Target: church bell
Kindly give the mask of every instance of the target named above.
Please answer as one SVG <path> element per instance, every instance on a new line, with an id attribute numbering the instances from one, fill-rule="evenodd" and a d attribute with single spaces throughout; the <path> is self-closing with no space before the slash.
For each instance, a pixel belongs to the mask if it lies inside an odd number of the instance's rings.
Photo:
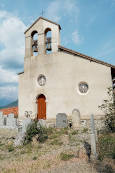
<path id="1" fill-rule="evenodd" d="M 50 51 L 52 50 L 51 45 L 51 37 L 47 37 L 46 40 L 46 48 L 49 52 Z"/>
<path id="2" fill-rule="evenodd" d="M 37 40 L 33 40 L 32 45 L 33 52 L 38 52 L 38 44 Z"/>

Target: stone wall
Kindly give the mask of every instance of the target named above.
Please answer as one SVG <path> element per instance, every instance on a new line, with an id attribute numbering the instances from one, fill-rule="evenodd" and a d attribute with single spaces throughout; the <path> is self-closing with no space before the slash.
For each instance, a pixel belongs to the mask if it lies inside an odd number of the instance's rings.
<path id="1" fill-rule="evenodd" d="M 95 128 L 96 130 L 100 130 L 103 129 L 104 125 L 104 120 L 102 119 L 96 119 L 94 120 L 95 124 Z M 90 119 L 88 120 L 89 119 L 85 120 L 81 120 L 81 126 L 84 127 L 91 129 L 90 128 Z"/>
<path id="2" fill-rule="evenodd" d="M 90 117 L 89 119 L 81 118 L 80 119 L 80 114 L 79 112 L 75 110 L 75 114 L 74 112 L 73 116 L 67 116 L 65 113 L 64 118 L 63 120 L 63 117 L 60 117 L 58 122 L 57 124 L 57 119 L 50 119 L 46 120 L 47 127 L 57 127 L 56 123 L 57 125 L 58 123 L 58 127 L 62 127 L 63 128 L 69 126 L 69 123 L 72 123 L 72 128 L 76 128 L 78 129 L 82 128 L 86 128 L 90 129 Z M 0 112 L 0 128 L 9 128 L 13 129 L 14 128 L 19 128 L 17 129 L 21 128 L 18 126 L 19 122 L 18 124 L 18 119 L 16 118 L 14 118 L 14 114 L 3 115 L 3 112 Z M 95 129 L 98 130 L 102 129 L 104 126 L 104 119 L 100 118 L 101 119 L 97 119 L 93 120 L 95 121 Z M 22 126 L 26 126 L 23 124 L 28 124 L 28 120 L 30 123 L 30 119 L 26 118 L 27 119 L 24 119 L 22 124 L 24 125 Z M 60 115 L 62 115 L 61 113 Z M 66 115 L 66 119 L 65 117 Z"/>
<path id="3" fill-rule="evenodd" d="M 86 118 L 80 118 L 79 123 L 81 124 L 78 124 L 78 120 L 76 124 L 75 125 L 75 121 L 73 126 L 72 117 L 73 116 L 67 116 L 68 125 L 66 126 L 69 126 L 69 123 L 72 123 L 72 128 L 82 129 L 83 128 L 88 128 L 90 130 L 91 125 L 90 122 L 90 118 L 84 119 Z M 100 130 L 103 129 L 104 125 L 104 118 L 100 118 L 98 119 L 94 119 L 95 124 L 95 128 L 96 130 Z M 56 119 L 49 119 L 47 120 L 46 121 L 47 127 L 56 127 Z"/>

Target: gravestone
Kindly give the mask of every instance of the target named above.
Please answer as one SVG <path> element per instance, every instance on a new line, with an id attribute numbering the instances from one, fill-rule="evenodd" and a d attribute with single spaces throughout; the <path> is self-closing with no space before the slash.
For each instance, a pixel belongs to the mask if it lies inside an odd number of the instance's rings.
<path id="1" fill-rule="evenodd" d="M 32 121 L 30 117 L 26 117 L 22 122 L 22 127 L 19 132 L 14 142 L 14 146 L 19 146 L 23 144 L 25 138 L 26 132 L 28 125 L 32 123 Z"/>
<path id="2" fill-rule="evenodd" d="M 16 147 L 22 145 L 24 141 L 25 137 L 25 133 L 19 132 L 17 136 L 16 137 L 15 141 L 14 142 L 14 146 Z"/>
<path id="3" fill-rule="evenodd" d="M 31 124 L 32 121 L 30 117 L 26 117 L 22 122 L 22 133 L 25 133 L 29 124 Z"/>
<path id="4" fill-rule="evenodd" d="M 18 119 L 14 118 L 14 114 L 12 113 L 10 114 L 8 114 L 7 120 L 7 124 L 6 124 L 8 128 L 17 128 L 17 120 Z"/>
<path id="5" fill-rule="evenodd" d="M 68 124 L 67 115 L 64 113 L 58 113 L 56 116 L 56 127 L 59 128 L 64 128 L 68 126 Z"/>
<path id="6" fill-rule="evenodd" d="M 72 112 L 72 127 L 75 128 L 79 128 L 80 126 L 80 113 L 78 109 L 74 109 Z"/>
<path id="7" fill-rule="evenodd" d="M 3 127 L 7 128 L 7 115 L 4 115 L 3 118 Z"/>
<path id="8" fill-rule="evenodd" d="M 0 117 L 3 116 L 3 112 L 0 112 Z"/>
<path id="9" fill-rule="evenodd" d="M 40 119 L 37 124 L 38 129 L 40 126 L 45 127 L 46 127 L 46 120 Z"/>
<path id="10" fill-rule="evenodd" d="M 95 157 L 96 158 L 97 158 L 96 145 L 96 140 L 95 127 L 94 117 L 95 116 L 91 115 L 91 120 L 90 118 L 91 126 L 91 135 L 90 133 L 91 141 L 91 146 L 92 152 Z"/>
<path id="11" fill-rule="evenodd" d="M 3 116 L 3 112 L 0 112 L 0 127 L 4 126 L 3 125 L 4 117 Z"/>

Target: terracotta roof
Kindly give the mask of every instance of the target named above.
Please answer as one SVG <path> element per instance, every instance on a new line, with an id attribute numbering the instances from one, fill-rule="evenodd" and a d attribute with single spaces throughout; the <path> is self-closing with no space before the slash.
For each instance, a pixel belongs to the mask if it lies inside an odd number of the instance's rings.
<path id="1" fill-rule="evenodd" d="M 49 22 L 59 26 L 59 29 L 61 29 L 61 26 L 58 24 L 54 22 L 43 17 L 39 17 L 28 29 L 24 32 L 24 34 L 36 23 L 41 19 L 42 19 Z"/>
<path id="2" fill-rule="evenodd" d="M 59 45 L 58 48 L 60 51 L 63 51 L 77 56 L 81 56 L 80 57 L 88 60 L 91 61 L 104 65 L 108 67 L 114 68 L 115 70 L 115 66 L 108 63 L 104 62 L 100 60 L 98 60 L 92 57 L 86 55 L 72 50 Z"/>
<path id="3" fill-rule="evenodd" d="M 6 108 L 0 109 L 0 112 L 3 112 L 3 115 L 7 115 L 11 113 L 13 113 L 15 116 L 16 118 L 18 115 L 18 107 L 12 107 L 10 108 Z"/>

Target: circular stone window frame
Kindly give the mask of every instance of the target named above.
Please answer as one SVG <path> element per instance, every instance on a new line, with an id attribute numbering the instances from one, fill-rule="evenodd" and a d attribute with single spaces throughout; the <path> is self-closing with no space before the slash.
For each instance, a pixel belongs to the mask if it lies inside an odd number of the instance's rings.
<path id="1" fill-rule="evenodd" d="M 44 74 L 40 74 L 37 78 L 37 85 L 40 87 L 42 87 L 46 85 L 46 76 Z M 44 79 L 44 84 L 41 85 L 39 82 L 39 81 L 42 76 L 45 80 Z"/>
<path id="2" fill-rule="evenodd" d="M 87 95 L 88 94 L 90 89 L 88 83 L 84 81 L 81 81 L 80 83 L 79 81 L 77 88 L 77 92 L 81 95 Z M 85 93 L 80 92 L 79 85 L 82 83 L 83 83 L 87 84 L 88 88 L 87 92 Z"/>

